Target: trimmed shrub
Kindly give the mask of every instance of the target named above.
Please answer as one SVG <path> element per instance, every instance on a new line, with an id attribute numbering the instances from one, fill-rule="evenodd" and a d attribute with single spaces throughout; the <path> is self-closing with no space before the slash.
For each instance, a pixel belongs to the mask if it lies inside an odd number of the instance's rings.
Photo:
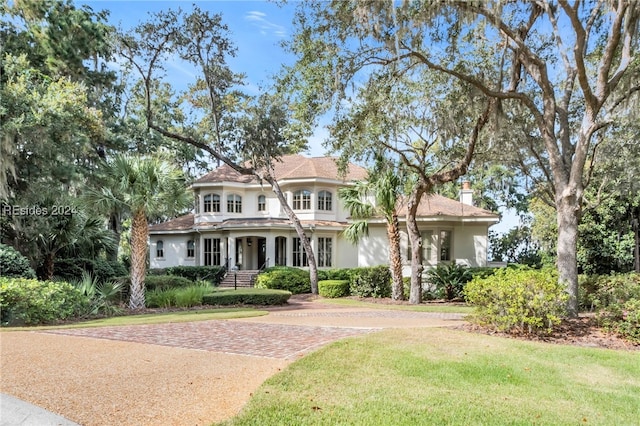
<path id="1" fill-rule="evenodd" d="M 74 317 L 87 311 L 90 301 L 82 292 L 70 284 L 65 282 L 39 281 L 32 279 L 0 277 L 0 308 L 2 325 L 32 325 L 50 323 Z"/>
<path id="2" fill-rule="evenodd" d="M 355 296 L 364 297 L 384 298 L 391 296 L 391 274 L 388 266 L 377 266 L 375 267 L 355 268 L 351 269 L 350 278 L 350 294 Z"/>
<path id="3" fill-rule="evenodd" d="M 469 268 L 472 278 L 486 278 L 493 275 L 496 271 L 500 270 L 502 268 L 490 267 L 471 267 L 473 268 Z"/>
<path id="4" fill-rule="evenodd" d="M 35 272 L 31 267 L 28 259 L 24 256 L 12 246 L 6 245 L 0 243 L 0 276 L 7 277 L 28 278 L 33 279 L 37 278 Z"/>
<path id="5" fill-rule="evenodd" d="M 158 276 L 167 275 L 167 269 L 165 268 L 149 268 L 147 271 L 147 276 Z"/>
<path id="6" fill-rule="evenodd" d="M 467 284 L 464 291 L 466 296 L 467 302 L 475 306 L 475 312 L 470 318 L 473 322 L 507 332 L 532 333 L 550 332 L 554 325 L 559 324 L 566 311 L 567 296 L 564 286 L 559 283 L 557 273 L 550 269 L 537 270 L 515 269 L 504 269 L 497 272 L 493 275 L 484 279 L 476 278 Z"/>
<path id="7" fill-rule="evenodd" d="M 225 269 L 221 266 L 174 266 L 174 267 L 165 268 L 166 274 L 171 275 L 184 277 L 192 281 L 206 280 L 216 286 L 221 282 L 225 274 Z"/>
<path id="8" fill-rule="evenodd" d="M 599 312 L 597 316 L 599 324 L 608 331 L 615 333 L 633 342 L 640 344 L 640 299 L 633 298 L 621 304 L 619 303 L 612 304 L 606 309 Z"/>
<path id="9" fill-rule="evenodd" d="M 447 264 L 441 263 L 427 271 L 428 282 L 435 287 L 436 294 L 442 294 L 446 300 L 450 300 L 461 297 L 463 294 L 464 285 L 472 279 L 472 275 L 468 266 L 457 264 L 454 262 Z"/>
<path id="10" fill-rule="evenodd" d="M 238 290 L 220 290 L 203 296 L 203 304 L 210 305 L 260 305 L 264 306 L 273 305 L 281 305 L 286 303 L 293 293 L 283 290 L 259 289 L 240 289 Z"/>
<path id="11" fill-rule="evenodd" d="M 178 290 L 174 288 L 166 289 L 157 288 L 145 292 L 145 303 L 146 307 L 151 308 L 170 308 L 176 306 L 176 294 Z"/>
<path id="12" fill-rule="evenodd" d="M 339 269 L 328 269 L 318 270 L 318 281 L 335 280 L 349 280 L 350 278 L 351 268 L 341 268 Z"/>
<path id="13" fill-rule="evenodd" d="M 291 267 L 279 267 L 268 268 L 257 276 L 255 282 L 255 288 L 285 290 L 294 294 L 302 294 L 310 292 L 310 281 L 309 272 L 305 270 Z"/>
<path id="14" fill-rule="evenodd" d="M 318 288 L 320 296 L 330 298 L 337 298 L 344 297 L 349 295 L 349 290 L 350 284 L 348 280 L 324 280 L 318 282 Z"/>
<path id="15" fill-rule="evenodd" d="M 162 276 L 145 276 L 145 288 L 149 290 L 158 289 L 181 288 L 192 286 L 194 283 L 186 278 L 177 276 L 169 275 Z"/>

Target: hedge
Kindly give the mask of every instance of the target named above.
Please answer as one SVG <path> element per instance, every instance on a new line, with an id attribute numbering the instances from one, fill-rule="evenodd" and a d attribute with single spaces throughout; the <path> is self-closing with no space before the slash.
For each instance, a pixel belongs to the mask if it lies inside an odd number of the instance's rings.
<path id="1" fill-rule="evenodd" d="M 507 332 L 532 333 L 550 332 L 554 326 L 560 323 L 562 318 L 566 313 L 566 303 L 568 296 L 563 285 L 559 283 L 557 272 L 549 269 L 538 270 L 516 269 L 503 269 L 486 278 L 475 278 L 470 282 L 466 284 L 464 291 L 467 302 L 475 307 L 475 313 L 469 318 L 474 322 Z"/>
<path id="2" fill-rule="evenodd" d="M 391 274 L 388 266 L 377 266 L 373 267 L 353 268 L 350 272 L 350 294 L 355 296 L 364 297 L 384 298 L 391 296 Z"/>
<path id="3" fill-rule="evenodd" d="M 176 266 L 165 268 L 166 274 L 183 277 L 195 282 L 196 281 L 205 280 L 210 282 L 216 286 L 221 282 L 225 274 L 225 268 L 221 266 Z"/>
<path id="4" fill-rule="evenodd" d="M 285 290 L 295 294 L 309 293 L 311 290 L 309 272 L 302 269 L 290 267 L 279 267 L 268 268 L 256 277 L 255 288 L 270 289 Z"/>
<path id="5" fill-rule="evenodd" d="M 281 305 L 286 303 L 293 293 L 283 290 L 257 289 L 253 289 L 221 290 L 203 296 L 203 304 L 208 305 Z"/>
<path id="6" fill-rule="evenodd" d="M 108 260 L 100 258 L 95 259 L 85 258 L 61 258 L 54 261 L 54 275 L 59 278 L 65 281 L 74 281 L 81 280 L 83 272 L 88 272 L 99 282 L 105 282 L 127 274 L 127 270 L 121 262 Z"/>
<path id="7" fill-rule="evenodd" d="M 41 281 L 33 279 L 0 277 L 0 308 L 2 325 L 32 325 L 50 323 L 74 317 L 86 312 L 90 302 L 88 297 L 84 296 L 81 291 L 70 284 L 65 282 Z"/>
<path id="8" fill-rule="evenodd" d="M 319 295 L 323 297 L 330 298 L 335 298 L 344 297 L 349 295 L 349 289 L 350 285 L 349 280 L 324 280 L 318 282 Z"/>

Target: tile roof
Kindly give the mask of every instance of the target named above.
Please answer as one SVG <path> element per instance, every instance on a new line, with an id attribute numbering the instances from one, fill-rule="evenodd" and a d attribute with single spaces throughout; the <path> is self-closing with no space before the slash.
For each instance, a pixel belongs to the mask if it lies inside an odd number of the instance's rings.
<path id="1" fill-rule="evenodd" d="M 186 214 L 188 215 L 181 216 L 162 223 L 150 225 L 149 227 L 149 231 L 183 231 L 192 230 L 194 223 L 194 214 Z"/>
<path id="2" fill-rule="evenodd" d="M 346 174 L 344 177 L 339 176 L 335 157 L 307 157 L 297 154 L 293 155 L 282 156 L 281 161 L 274 162 L 274 173 L 278 180 L 308 178 L 322 178 L 347 181 L 354 180 L 362 180 L 367 178 L 367 171 L 363 168 L 354 164 L 350 164 Z M 255 177 L 240 174 L 227 165 L 223 165 L 196 180 L 193 184 L 228 182 L 244 183 L 257 182 Z"/>
<path id="3" fill-rule="evenodd" d="M 437 194 L 423 195 L 417 211 L 417 216 L 422 217 L 448 216 L 459 217 L 474 217 L 499 218 L 497 214 L 480 208 L 462 203 Z M 407 211 L 407 206 L 405 201 L 401 201 L 399 208 L 399 215 L 406 215 Z"/>

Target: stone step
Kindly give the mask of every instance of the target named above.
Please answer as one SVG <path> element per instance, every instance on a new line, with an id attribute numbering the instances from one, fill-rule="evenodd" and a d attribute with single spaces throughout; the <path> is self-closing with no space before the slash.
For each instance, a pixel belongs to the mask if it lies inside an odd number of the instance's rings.
<path id="1" fill-rule="evenodd" d="M 254 285 L 255 278 L 260 271 L 258 270 L 241 270 L 234 273 L 233 271 L 229 271 L 224 278 L 218 287 L 228 288 L 239 287 L 253 287 Z"/>

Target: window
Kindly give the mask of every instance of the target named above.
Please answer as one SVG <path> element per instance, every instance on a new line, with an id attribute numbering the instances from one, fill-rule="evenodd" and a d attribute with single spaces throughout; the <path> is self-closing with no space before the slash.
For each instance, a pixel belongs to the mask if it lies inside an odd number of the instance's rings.
<path id="1" fill-rule="evenodd" d="M 218 238 L 204 238 L 204 266 L 216 266 L 221 265 L 221 240 Z"/>
<path id="2" fill-rule="evenodd" d="M 188 258 L 192 258 L 195 257 L 195 244 L 194 240 L 188 240 L 187 243 L 187 256 Z"/>
<path id="3" fill-rule="evenodd" d="M 318 240 L 318 267 L 332 267 L 332 239 L 328 238 L 320 237 Z"/>
<path id="4" fill-rule="evenodd" d="M 433 230 L 429 230 L 421 232 L 422 242 L 422 259 L 424 263 L 432 263 L 433 245 Z"/>
<path id="5" fill-rule="evenodd" d="M 220 212 L 220 196 L 216 194 L 209 194 L 204 197 L 204 204 L 203 209 L 205 213 L 210 212 Z"/>
<path id="6" fill-rule="evenodd" d="M 320 191 L 318 194 L 318 210 L 321 210 L 328 211 L 332 210 L 332 196 L 331 192 L 327 191 Z"/>
<path id="7" fill-rule="evenodd" d="M 441 230 L 440 233 L 440 242 L 439 240 L 440 246 L 440 261 L 451 261 L 451 231 L 447 230 Z"/>
<path id="8" fill-rule="evenodd" d="M 164 245 L 162 240 L 158 240 L 156 244 L 156 257 L 161 258 L 165 257 L 164 256 L 164 251 L 163 249 Z"/>
<path id="9" fill-rule="evenodd" d="M 236 194 L 232 194 L 227 196 L 227 212 L 230 213 L 242 213 L 242 197 Z"/>
<path id="10" fill-rule="evenodd" d="M 302 245 L 302 242 L 300 238 L 293 238 L 293 266 L 300 267 L 304 267 L 308 266 L 308 261 L 306 253 Z"/>
<path id="11" fill-rule="evenodd" d="M 307 190 L 299 190 L 294 192 L 293 199 L 293 210 L 311 210 L 311 192 Z"/>
<path id="12" fill-rule="evenodd" d="M 266 198 L 264 195 L 260 195 L 259 197 L 258 195 L 258 211 L 266 211 Z"/>

